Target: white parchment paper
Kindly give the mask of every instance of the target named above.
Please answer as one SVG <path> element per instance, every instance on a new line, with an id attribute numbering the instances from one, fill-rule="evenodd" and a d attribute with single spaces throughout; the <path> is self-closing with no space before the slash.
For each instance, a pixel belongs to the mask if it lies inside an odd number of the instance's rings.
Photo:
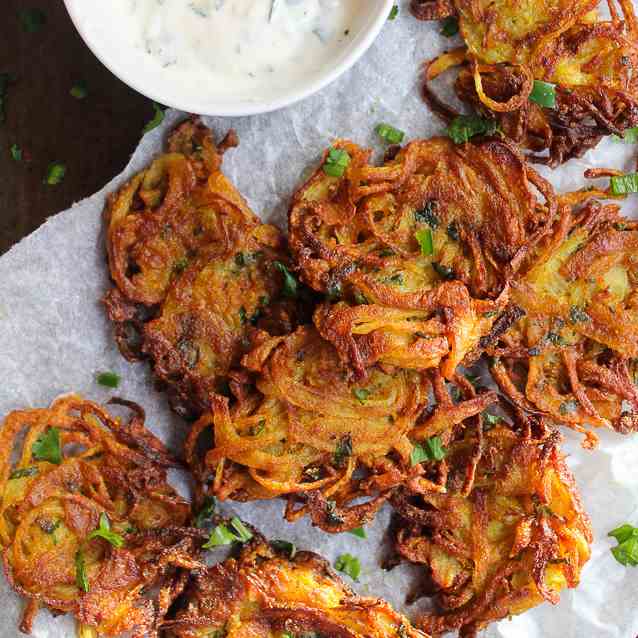
<path id="1" fill-rule="evenodd" d="M 107 400 L 112 394 L 94 383 L 95 372 L 110 369 L 122 375 L 117 394 L 143 404 L 150 427 L 177 450 L 188 427 L 169 411 L 164 396 L 155 392 L 147 365 L 126 363 L 118 353 L 99 300 L 108 286 L 101 217 L 105 194 L 115 189 L 161 151 L 166 132 L 185 115 L 169 111 L 163 126 L 144 137 L 126 169 L 100 192 L 56 216 L 0 258 L 0 416 L 13 409 L 44 406 L 61 393 L 76 391 L 93 400 Z M 237 129 L 242 145 L 226 155 L 225 170 L 264 220 L 282 224 L 291 191 L 334 137 L 346 137 L 381 150 L 372 127 L 384 120 L 406 131 L 408 139 L 443 133 L 442 124 L 423 106 L 418 93 L 418 63 L 457 43 L 438 34 L 439 25 L 420 23 L 410 17 L 403 1 L 399 18 L 387 24 L 371 50 L 350 72 L 316 97 L 277 113 L 239 119 L 208 118 L 207 122 L 221 136 L 231 125 Z M 634 638 L 638 633 L 638 569 L 621 567 L 612 557 L 607 532 L 623 522 L 638 524 L 638 436 L 626 437 L 602 431 L 600 447 L 593 453 L 582 451 L 579 438 L 567 432 L 565 449 L 593 522 L 596 537 L 591 561 L 584 569 L 579 589 L 565 592 L 558 606 L 545 604 L 521 616 L 491 626 L 485 637 L 524 638 Z M 364 595 L 381 595 L 412 617 L 427 601 L 406 608 L 404 599 L 419 570 L 405 565 L 388 573 L 378 569 L 389 511 L 383 510 L 374 525 L 369 525 L 367 541 L 348 534 L 331 536 L 312 528 L 305 520 L 293 525 L 283 522 L 281 501 L 227 506 L 271 537 L 294 540 L 299 547 L 318 551 L 331 560 L 346 550 L 362 559 L 362 576 L 354 588 Z M 607 139 L 594 152 L 555 171 L 543 171 L 559 189 L 581 188 L 584 168 L 604 165 L 633 171 L 637 148 Z M 0 583 L 0 638 L 16 636 L 22 604 L 2 579 Z M 37 638 L 73 637 L 73 621 L 42 611 L 34 625 Z M 638 209 L 635 195 L 625 204 L 627 215 Z"/>

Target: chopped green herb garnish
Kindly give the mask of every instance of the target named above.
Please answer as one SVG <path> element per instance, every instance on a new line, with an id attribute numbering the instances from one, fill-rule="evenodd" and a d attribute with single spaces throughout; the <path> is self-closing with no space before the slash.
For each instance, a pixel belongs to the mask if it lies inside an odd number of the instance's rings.
<path id="1" fill-rule="evenodd" d="M 15 470 L 10 474 L 9 479 L 11 480 L 24 478 L 36 475 L 38 472 L 38 468 L 34 466 L 30 466 L 32 467 L 23 468 Z"/>
<path id="2" fill-rule="evenodd" d="M 10 152 L 13 159 L 13 160 L 17 161 L 21 161 L 23 158 L 23 152 L 21 148 L 16 144 L 14 143 L 10 148 Z"/>
<path id="3" fill-rule="evenodd" d="M 638 127 L 633 127 L 623 131 L 622 137 L 613 134 L 613 138 L 619 141 L 623 141 L 628 144 L 634 144 L 638 143 Z"/>
<path id="4" fill-rule="evenodd" d="M 392 8 L 388 17 L 388 20 L 395 20 L 399 13 L 399 6 L 395 4 Z"/>
<path id="5" fill-rule="evenodd" d="M 295 278 L 284 264 L 278 261 L 274 261 L 273 265 L 283 276 L 282 294 L 287 297 L 292 298 L 296 298 L 299 293 L 299 284 L 296 278 Z"/>
<path id="6" fill-rule="evenodd" d="M 390 144 L 400 144 L 403 140 L 405 136 L 404 132 L 386 123 L 381 123 L 376 126 L 375 130 L 378 135 L 384 140 Z"/>
<path id="7" fill-rule="evenodd" d="M 487 412 L 483 412 L 482 415 L 486 423 L 490 425 L 490 426 L 494 426 L 501 422 L 503 419 L 503 417 L 499 415 L 494 415 Z"/>
<path id="8" fill-rule="evenodd" d="M 436 229 L 439 224 L 439 220 L 434 211 L 437 206 L 437 202 L 434 200 L 427 200 L 420 210 L 415 210 L 415 222 L 428 224 L 432 229 Z"/>
<path id="9" fill-rule="evenodd" d="M 437 262 L 432 262 L 432 266 L 439 276 L 444 279 L 449 280 L 454 279 L 454 272 L 452 268 L 448 266 L 441 264 Z"/>
<path id="10" fill-rule="evenodd" d="M 246 542 L 253 538 L 253 534 L 250 531 L 238 517 L 233 517 L 231 520 L 231 525 L 234 529 L 237 534 L 237 540 L 242 543 Z"/>
<path id="11" fill-rule="evenodd" d="M 55 427 L 51 427 L 45 432 L 39 436 L 32 446 L 32 454 L 35 459 L 49 462 L 58 465 L 62 462 L 62 454 L 59 429 Z"/>
<path id="12" fill-rule="evenodd" d="M 447 128 L 447 135 L 457 144 L 462 144 L 467 142 L 473 137 L 477 135 L 493 135 L 498 130 L 498 126 L 495 120 L 483 118 L 477 115 L 460 115 L 455 118 Z"/>
<path id="13" fill-rule="evenodd" d="M 247 316 L 246 309 L 242 306 L 241 306 L 238 312 L 241 324 L 246 324 L 247 320 Z"/>
<path id="14" fill-rule="evenodd" d="M 40 8 L 30 8 L 28 9 L 24 9 L 19 12 L 19 17 L 24 31 L 28 33 L 35 33 L 41 30 L 46 23 L 46 15 Z"/>
<path id="15" fill-rule="evenodd" d="M 357 305 L 366 305 L 369 303 L 365 295 L 358 290 L 355 289 L 354 293 L 354 299 Z"/>
<path id="16" fill-rule="evenodd" d="M 426 440 L 423 444 L 415 443 L 411 455 L 411 465 L 414 466 L 424 461 L 439 461 L 445 458 L 447 452 L 443 446 L 439 436 L 433 436 Z"/>
<path id="17" fill-rule="evenodd" d="M 367 535 L 365 529 L 363 527 L 359 527 L 347 531 L 349 533 L 357 537 L 362 539 L 366 539 Z"/>
<path id="18" fill-rule="evenodd" d="M 459 26 L 458 19 L 453 16 L 449 16 L 443 20 L 443 26 L 442 24 L 441 34 L 447 37 L 452 37 L 459 32 Z"/>
<path id="19" fill-rule="evenodd" d="M 109 371 L 105 371 L 97 374 L 96 379 L 97 383 L 105 387 L 113 388 L 117 388 L 119 385 L 121 380 L 119 375 L 113 372 Z"/>
<path id="20" fill-rule="evenodd" d="M 368 389 L 364 388 L 353 388 L 352 392 L 356 399 L 358 400 L 360 404 L 364 405 L 366 400 L 368 399 L 371 393 Z"/>
<path id="21" fill-rule="evenodd" d="M 577 306 L 571 306 L 570 311 L 569 318 L 572 323 L 586 322 L 591 320 L 590 316 L 581 308 Z"/>
<path id="22" fill-rule="evenodd" d="M 621 195 L 638 192 L 638 173 L 632 173 L 621 176 L 612 176 L 610 181 L 611 185 L 611 191 L 613 195 Z"/>
<path id="23" fill-rule="evenodd" d="M 611 551 L 615 559 L 622 565 L 636 567 L 638 566 L 638 528 L 629 524 L 625 524 L 609 532 L 608 536 L 615 538 L 618 543 L 617 547 L 612 547 Z"/>
<path id="24" fill-rule="evenodd" d="M 104 511 L 100 516 L 98 528 L 89 534 L 87 541 L 96 538 L 100 538 L 110 543 L 114 548 L 121 548 L 124 544 L 124 540 L 122 536 L 116 533 L 111 531 L 111 526 L 110 521 L 106 513 Z"/>
<path id="25" fill-rule="evenodd" d="M 341 149 L 331 148 L 329 151 L 323 166 L 323 172 L 327 175 L 333 177 L 342 177 L 351 160 L 351 158 L 347 151 Z"/>
<path id="26" fill-rule="evenodd" d="M 420 246 L 421 250 L 421 254 L 425 256 L 430 256 L 433 254 L 434 250 L 432 233 L 431 229 L 427 228 L 428 229 L 420 229 L 415 232 L 415 237 Z"/>
<path id="27" fill-rule="evenodd" d="M 57 185 L 62 182 L 65 176 L 66 172 L 66 166 L 59 162 L 53 162 L 49 164 L 44 181 L 45 184 L 50 185 Z"/>
<path id="28" fill-rule="evenodd" d="M 86 572 L 84 557 L 82 551 L 78 550 L 75 556 L 76 579 L 76 583 L 79 589 L 88 594 L 90 588 L 88 578 Z"/>
<path id="29" fill-rule="evenodd" d="M 359 559 L 348 553 L 344 553 L 337 557 L 335 564 L 335 569 L 350 576 L 353 580 L 357 581 L 360 574 L 361 568 Z"/>
<path id="30" fill-rule="evenodd" d="M 211 533 L 208 542 L 202 546 L 205 549 L 210 549 L 217 546 L 228 545 L 234 542 L 244 543 L 251 539 L 253 535 L 247 527 L 243 524 L 239 518 L 233 517 L 229 525 L 233 528 L 234 532 L 229 529 L 226 525 L 222 524 L 216 526 Z"/>
<path id="31" fill-rule="evenodd" d="M 142 132 L 145 134 L 151 131 L 161 125 L 164 119 L 165 115 L 165 111 L 160 105 L 153 101 L 152 105 L 154 110 L 154 115 L 153 119 L 148 122 L 144 127 Z"/>
<path id="32" fill-rule="evenodd" d="M 343 467 L 347 462 L 347 460 L 353 455 L 352 439 L 350 435 L 343 435 L 337 444 L 334 456 L 334 462 L 337 467 Z"/>
<path id="33" fill-rule="evenodd" d="M 224 525 L 220 524 L 215 527 L 211 533 L 207 542 L 207 543 L 202 546 L 205 549 L 210 549 L 218 546 L 229 545 L 236 541 L 237 539 L 233 533 Z"/>
<path id="34" fill-rule="evenodd" d="M 295 544 L 291 542 L 279 539 L 270 542 L 271 546 L 277 551 L 281 552 L 288 556 L 291 559 L 293 559 L 297 553 L 297 549 Z"/>
<path id="35" fill-rule="evenodd" d="M 555 108 L 556 104 L 556 92 L 555 85 L 553 84 L 537 80 L 534 80 L 533 87 L 528 99 L 543 107 L 550 108 Z"/>
<path id="36" fill-rule="evenodd" d="M 203 528 L 208 520 L 212 519 L 213 514 L 214 515 L 216 507 L 216 499 L 212 496 L 207 496 L 203 499 L 202 506 L 199 511 L 195 517 L 194 522 L 195 527 L 199 528 Z"/>
<path id="37" fill-rule="evenodd" d="M 87 97 L 88 93 L 88 89 L 86 84 L 83 80 L 79 80 L 70 90 L 70 95 L 75 98 L 81 100 Z"/>
<path id="38" fill-rule="evenodd" d="M 569 401 L 562 402 L 559 407 L 559 411 L 561 415 L 565 416 L 566 415 L 574 412 L 578 409 L 578 405 L 577 401 L 573 400 L 567 400 Z"/>

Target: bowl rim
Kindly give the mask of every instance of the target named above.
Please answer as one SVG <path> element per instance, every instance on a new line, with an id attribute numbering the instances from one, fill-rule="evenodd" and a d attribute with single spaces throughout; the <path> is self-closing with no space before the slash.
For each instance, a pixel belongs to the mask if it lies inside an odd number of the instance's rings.
<path id="1" fill-rule="evenodd" d="M 77 5 L 87 0 L 64 0 L 65 7 L 78 33 L 86 45 L 96 57 L 110 72 L 135 91 L 162 105 L 184 111 L 210 116 L 246 116 L 272 112 L 295 104 L 317 93 L 333 82 L 350 69 L 367 51 L 388 19 L 396 0 L 378 0 L 377 15 L 359 34 L 350 49 L 340 62 L 321 71 L 314 80 L 299 88 L 291 88 L 281 96 L 253 102 L 242 100 L 235 103 L 228 100 L 195 104 L 188 104 L 177 99 L 168 99 L 156 92 L 143 89 L 135 74 L 119 69 L 91 42 L 76 10 Z"/>

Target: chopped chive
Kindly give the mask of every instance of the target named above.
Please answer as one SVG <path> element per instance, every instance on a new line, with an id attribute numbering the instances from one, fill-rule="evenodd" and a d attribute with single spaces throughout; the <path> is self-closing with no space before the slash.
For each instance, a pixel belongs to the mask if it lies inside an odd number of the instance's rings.
<path id="1" fill-rule="evenodd" d="M 355 388 L 351 391 L 355 397 L 361 405 L 364 405 L 366 400 L 367 400 L 371 393 L 368 389 L 364 388 Z"/>
<path id="2" fill-rule="evenodd" d="M 76 583 L 79 589 L 88 594 L 90 588 L 88 578 L 86 572 L 84 557 L 82 551 L 78 550 L 75 556 L 76 579 Z"/>
<path id="3" fill-rule="evenodd" d="M 66 166 L 59 162 L 51 162 L 48 167 L 46 175 L 44 181 L 45 184 L 50 185 L 56 185 L 62 182 L 65 176 L 66 172 Z"/>
<path id="4" fill-rule="evenodd" d="M 555 108 L 556 104 L 556 94 L 555 85 L 553 84 L 537 80 L 534 80 L 533 87 L 528 99 L 543 107 L 550 108 Z"/>
<path id="5" fill-rule="evenodd" d="M 152 105 L 154 110 L 154 114 L 153 119 L 148 122 L 144 127 L 142 132 L 144 134 L 149 132 L 161 125 L 164 119 L 165 115 L 165 111 L 160 105 L 153 101 Z"/>
<path id="6" fill-rule="evenodd" d="M 624 524 L 608 533 L 608 536 L 615 538 L 618 544 L 616 547 L 611 548 L 612 554 L 619 564 L 626 566 L 638 567 L 638 528 L 628 524 Z"/>
<path id="7" fill-rule="evenodd" d="M 388 17 L 388 20 L 395 20 L 399 13 L 399 6 L 395 4 L 392 8 Z"/>
<path id="8" fill-rule="evenodd" d="M 337 557 L 335 564 L 335 569 L 350 576 L 353 580 L 357 581 L 361 572 L 361 568 L 359 559 L 348 553 L 344 553 Z"/>
<path id="9" fill-rule="evenodd" d="M 428 228 L 426 229 L 420 229 L 416 231 L 415 236 L 420 246 L 421 250 L 421 254 L 425 256 L 429 256 L 433 255 L 434 250 L 433 243 L 432 231 Z"/>
<path id="10" fill-rule="evenodd" d="M 611 176 L 611 190 L 613 195 L 621 195 L 638 192 L 638 173 L 633 173 L 621 176 Z"/>
<path id="11" fill-rule="evenodd" d="M 284 264 L 278 261 L 274 261 L 273 265 L 283 276 L 282 294 L 286 297 L 295 298 L 299 295 L 299 283 Z"/>
<path id="12" fill-rule="evenodd" d="M 122 536 L 112 531 L 110 521 L 106 513 L 104 512 L 100 515 L 99 522 L 99 527 L 88 535 L 87 540 L 90 540 L 94 538 L 101 538 L 109 543 L 116 548 L 121 548 L 124 544 L 124 540 Z"/>
<path id="13" fill-rule="evenodd" d="M 10 148 L 10 152 L 12 157 L 14 161 L 21 161 L 23 158 L 23 152 L 21 148 L 16 144 L 14 143 Z"/>
<path id="14" fill-rule="evenodd" d="M 638 127 L 633 127 L 623 131 L 622 137 L 615 135 L 612 136 L 615 140 L 623 142 L 627 144 L 638 144 Z"/>
<path id="15" fill-rule="evenodd" d="M 75 98 L 81 100 L 87 97 L 88 93 L 88 89 L 86 84 L 83 80 L 79 80 L 70 90 L 70 95 Z"/>
<path id="16" fill-rule="evenodd" d="M 39 436 L 32 446 L 32 454 L 34 459 L 49 462 L 53 464 L 60 465 L 62 461 L 62 452 L 60 438 L 60 433 L 59 429 L 55 427 L 51 427 L 45 432 Z"/>
<path id="17" fill-rule="evenodd" d="M 107 371 L 96 374 L 96 379 L 97 383 L 105 387 L 114 388 L 118 387 L 121 379 L 119 375 L 113 372 Z"/>
<path id="18" fill-rule="evenodd" d="M 285 540 L 277 539 L 270 542 L 270 544 L 275 550 L 284 554 L 288 556 L 288 558 L 293 559 L 297 553 L 297 549 L 295 544 Z"/>
<path id="19" fill-rule="evenodd" d="M 38 472 L 38 468 L 34 466 L 23 468 L 15 470 L 10 474 L 9 479 L 12 480 L 24 478 L 36 475 Z"/>
<path id="20" fill-rule="evenodd" d="M 365 529 L 363 527 L 359 527 L 347 531 L 349 533 L 357 537 L 362 539 L 366 539 L 367 535 Z"/>
<path id="21" fill-rule="evenodd" d="M 467 142 L 473 137 L 477 135 L 494 135 L 498 129 L 497 121 L 490 119 L 486 119 L 476 115 L 459 115 L 451 122 L 446 131 L 449 137 L 453 140 L 455 144 L 462 144 Z"/>
<path id="22" fill-rule="evenodd" d="M 382 139 L 391 144 L 399 144 L 404 140 L 405 135 L 404 131 L 398 129 L 386 123 L 380 123 L 375 127 L 375 131 Z"/>
<path id="23" fill-rule="evenodd" d="M 212 518 L 216 508 L 216 501 L 215 497 L 210 496 L 206 496 L 203 501 L 201 508 L 195 517 L 194 523 L 195 527 L 200 528 L 204 527 L 205 523 Z"/>
<path id="24" fill-rule="evenodd" d="M 415 443 L 411 455 L 411 465 L 414 466 L 425 461 L 439 461 L 445 458 L 447 452 L 443 446 L 439 436 L 433 436 L 426 440 L 423 444 Z"/>
<path id="25" fill-rule="evenodd" d="M 331 148 L 328 153 L 327 157 L 322 168 L 325 174 L 332 177 L 342 177 L 351 160 L 350 156 L 345 150 L 341 149 Z"/>

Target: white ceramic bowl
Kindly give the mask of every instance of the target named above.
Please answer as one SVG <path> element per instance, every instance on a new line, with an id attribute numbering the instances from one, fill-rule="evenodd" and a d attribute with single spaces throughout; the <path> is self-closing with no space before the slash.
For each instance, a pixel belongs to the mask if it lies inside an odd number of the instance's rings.
<path id="1" fill-rule="evenodd" d="M 64 0 L 72 21 L 85 42 L 100 61 L 113 73 L 132 88 L 161 104 L 197 114 L 227 116 L 242 116 L 267 112 L 282 108 L 304 99 L 319 91 L 335 80 L 352 66 L 369 48 L 385 23 L 394 4 L 394 0 L 366 0 L 370 10 L 358 16 L 351 30 L 353 35 L 342 49 L 320 69 L 304 78 L 299 83 L 264 99 L 231 99 L 214 95 L 214 90 L 192 91 L 187 96 L 182 85 L 175 81 L 167 82 L 161 68 L 155 64 L 140 50 L 127 41 L 124 30 L 103 29 L 105 22 L 113 18 L 108 0 Z M 209 93 L 208 97 L 200 97 L 199 93 Z M 204 85 L 208 78 L 201 77 Z"/>

